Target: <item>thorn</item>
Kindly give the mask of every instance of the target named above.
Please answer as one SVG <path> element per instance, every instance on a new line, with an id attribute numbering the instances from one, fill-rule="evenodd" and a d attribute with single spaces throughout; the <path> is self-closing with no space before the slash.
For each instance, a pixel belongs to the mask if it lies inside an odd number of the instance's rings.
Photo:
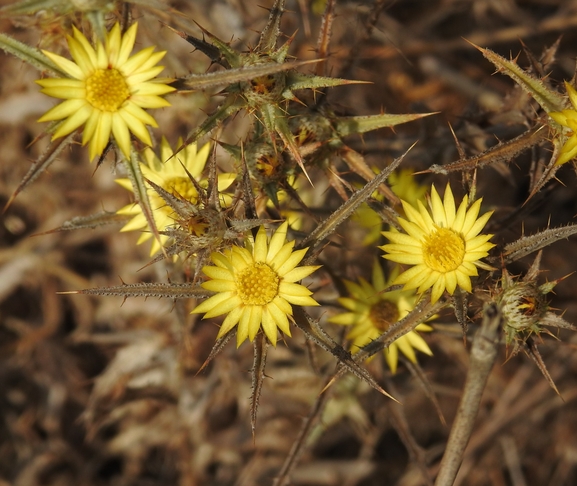
<path id="1" fill-rule="evenodd" d="M 464 150 L 461 145 L 451 124 L 450 122 L 448 125 L 454 139 L 457 150 L 458 150 L 459 156 L 461 159 L 465 159 L 466 155 Z"/>
<path id="2" fill-rule="evenodd" d="M 525 343 L 528 349 L 527 353 L 533 360 L 551 387 L 564 402 L 566 402 L 561 395 L 548 371 L 544 362 L 533 339 L 529 338 Z"/>
<path id="3" fill-rule="evenodd" d="M 319 395 L 321 395 L 327 391 L 333 383 L 335 383 L 336 380 L 338 376 L 336 375 L 331 378 L 331 379 L 324 388 L 320 391 Z"/>
<path id="4" fill-rule="evenodd" d="M 198 376 L 205 368 L 209 364 L 211 360 L 208 357 L 203 363 L 199 369 L 195 374 L 195 376 Z"/>
<path id="5" fill-rule="evenodd" d="M 5 214 L 8 209 L 9 209 L 19 192 L 20 191 L 15 191 L 10 197 L 5 205 L 3 209 L 2 214 Z"/>
<path id="6" fill-rule="evenodd" d="M 427 169 L 428 170 L 424 170 L 415 172 L 412 173 L 413 176 L 417 175 L 428 174 L 432 172 L 431 170 Z"/>

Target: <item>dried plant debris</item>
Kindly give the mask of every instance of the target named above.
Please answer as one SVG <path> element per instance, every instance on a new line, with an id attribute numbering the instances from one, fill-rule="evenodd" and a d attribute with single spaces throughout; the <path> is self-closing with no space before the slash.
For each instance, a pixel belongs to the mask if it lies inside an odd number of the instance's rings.
<path id="1" fill-rule="evenodd" d="M 262 5 L 234 1 L 104 0 L 8 0 L 0 9 L 1 86 L 0 225 L 0 416 L 0 483 L 17 485 L 349 485 L 484 484 L 568 485 L 577 482 L 571 430 L 577 428 L 573 405 L 577 397 L 576 318 L 577 112 L 575 2 L 440 2 L 360 2 L 263 0 Z"/>

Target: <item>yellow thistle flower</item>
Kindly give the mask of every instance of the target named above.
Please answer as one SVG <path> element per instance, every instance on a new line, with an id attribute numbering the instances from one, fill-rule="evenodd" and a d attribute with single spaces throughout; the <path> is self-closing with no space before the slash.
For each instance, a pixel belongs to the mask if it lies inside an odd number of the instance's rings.
<path id="1" fill-rule="evenodd" d="M 297 231 L 302 229 L 303 225 L 303 214 L 302 209 L 292 209 L 291 204 L 292 200 L 285 190 L 277 188 L 276 196 L 280 207 L 278 211 L 282 219 L 287 221 L 290 228 Z M 302 202 L 310 206 L 313 201 L 313 193 L 309 190 L 310 184 L 303 185 L 301 179 L 293 175 L 287 176 L 287 182 L 298 194 Z M 263 194 L 263 196 L 256 199 L 256 204 L 257 214 L 260 214 L 268 208 L 273 209 L 275 205 L 268 195 Z"/>
<path id="2" fill-rule="evenodd" d="M 418 200 L 422 200 L 424 198 L 427 191 L 426 187 L 418 183 L 413 174 L 413 169 L 400 169 L 391 173 L 387 180 L 393 192 L 396 196 L 412 205 L 416 204 Z"/>
<path id="3" fill-rule="evenodd" d="M 345 279 L 344 283 L 351 297 L 338 298 L 338 302 L 349 311 L 332 317 L 328 321 L 336 324 L 354 326 L 348 334 L 346 338 L 352 341 L 353 353 L 368 344 L 386 331 L 389 327 L 403 318 L 414 308 L 417 298 L 414 292 L 398 291 L 383 293 L 383 290 L 390 286 L 398 273 L 398 268 L 387 281 L 379 264 L 375 262 L 372 273 L 372 284 L 360 277 L 358 284 Z M 425 324 L 419 324 L 416 329 L 402 336 L 396 340 L 387 348 L 383 350 L 385 358 L 392 372 L 396 373 L 398 362 L 398 356 L 399 350 L 414 364 L 417 360 L 414 348 L 428 355 L 432 355 L 432 351 L 424 340 L 416 331 L 432 331 L 431 327 Z"/>
<path id="4" fill-rule="evenodd" d="M 218 293 L 197 306 L 191 313 L 205 313 L 204 319 L 227 314 L 220 328 L 217 339 L 223 336 L 237 325 L 237 347 L 247 339 L 253 341 L 261 327 L 271 343 L 276 347 L 277 339 L 277 327 L 287 336 L 291 336 L 288 316 L 292 315 L 292 305 L 307 306 L 315 306 L 319 304 L 310 296 L 312 292 L 302 285 L 296 283 L 317 270 L 319 266 L 297 266 L 304 257 L 307 249 L 293 251 L 295 241 L 286 242 L 288 224 L 284 222 L 276 231 L 268 242 L 264 227 L 260 227 L 254 242 L 247 240 L 246 248 L 234 246 L 223 253 L 216 252 L 211 254 L 211 259 L 215 266 L 204 266 L 203 271 L 210 279 L 203 283 L 201 287 Z"/>
<path id="5" fill-rule="evenodd" d="M 84 124 L 82 146 L 90 142 L 90 160 L 102 153 L 112 135 L 125 157 L 130 158 L 130 131 L 148 146 L 152 144 L 146 125 L 158 126 L 154 118 L 142 109 L 170 106 L 161 96 L 175 89 L 154 79 L 164 68 L 156 65 L 165 55 L 165 51 L 154 52 L 154 46 L 142 50 L 130 57 L 136 39 L 137 23 L 133 24 L 122 36 L 118 22 L 107 35 L 105 44 L 98 42 L 95 49 L 78 29 L 73 28 L 73 36 L 67 36 L 68 45 L 74 62 L 48 51 L 42 52 L 71 77 L 36 80 L 46 95 L 66 100 L 46 112 L 38 121 L 42 122 L 62 120 L 53 135 L 53 140 L 71 133 Z"/>
<path id="6" fill-rule="evenodd" d="M 550 112 L 549 116 L 559 124 L 570 129 L 569 137 L 563 146 L 555 164 L 560 165 L 565 163 L 577 156 L 577 91 L 569 83 L 565 82 L 565 84 L 573 109 L 567 109 L 560 112 Z"/>
<path id="7" fill-rule="evenodd" d="M 409 169 L 403 169 L 392 172 L 388 179 L 388 182 L 394 194 L 399 198 L 413 205 L 425 196 L 426 192 L 426 188 L 418 183 L 413 176 L 413 170 Z M 362 244 L 366 246 L 374 244 L 380 238 L 383 222 L 380 216 L 367 204 L 363 202 L 354 214 L 352 219 L 356 221 L 363 227 L 369 229 L 369 233 L 364 238 Z M 385 198 L 379 191 L 375 191 L 372 196 L 376 200 L 381 201 Z"/>
<path id="8" fill-rule="evenodd" d="M 181 197 L 195 204 L 198 202 L 198 192 L 186 171 L 190 173 L 203 189 L 208 187 L 208 181 L 201 178 L 210 150 L 210 145 L 206 144 L 198 151 L 196 143 L 188 145 L 175 156 L 167 140 L 163 137 L 160 146 L 160 160 L 153 150 L 147 147 L 144 152 L 145 165 L 141 162 L 140 166 L 143 176 L 173 195 Z M 175 212 L 158 193 L 147 184 L 147 191 L 157 228 L 161 233 L 174 224 Z M 118 214 L 134 216 L 124 227 L 120 231 L 142 231 L 148 228 L 147 220 L 138 204 L 130 204 L 117 211 Z M 231 185 L 235 178 L 235 174 L 227 173 L 218 175 L 218 191 L 224 191 Z M 160 243 L 155 238 L 152 244 L 150 255 L 156 253 L 169 237 L 165 235 L 160 235 Z M 116 182 L 126 189 L 133 191 L 133 187 L 130 179 L 117 179 Z M 152 238 L 152 232 L 144 231 L 136 244 L 140 244 Z M 223 196 L 223 204 L 230 203 L 230 197 Z M 201 235 L 203 228 L 200 227 L 191 229 Z M 181 146 L 183 142 L 180 137 L 176 145 Z"/>
<path id="9" fill-rule="evenodd" d="M 407 234 L 390 231 L 382 233 L 392 243 L 379 247 L 387 253 L 382 257 L 395 262 L 414 266 L 401 274 L 394 280 L 393 284 L 404 284 L 404 290 L 418 289 L 418 294 L 432 288 L 431 300 L 434 304 L 446 289 L 452 296 L 457 286 L 470 293 L 472 289 L 470 277 L 477 275 L 477 267 L 492 269 L 488 264 L 478 261 L 488 255 L 488 251 L 495 245 L 487 241 L 494 235 L 479 235 L 493 212 L 488 212 L 478 217 L 482 200 L 477 200 L 468 208 L 468 196 L 466 195 L 457 210 L 450 186 L 447 184 L 443 201 L 433 185 L 431 190 L 430 213 L 421 202 L 417 201 L 418 209 L 403 201 L 403 208 L 407 218 L 398 218 L 399 223 Z"/>

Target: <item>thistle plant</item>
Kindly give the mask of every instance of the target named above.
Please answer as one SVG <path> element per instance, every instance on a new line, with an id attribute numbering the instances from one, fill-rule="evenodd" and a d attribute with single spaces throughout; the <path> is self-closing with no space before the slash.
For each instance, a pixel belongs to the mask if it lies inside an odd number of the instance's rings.
<path id="1" fill-rule="evenodd" d="M 547 448 L 547 459 L 532 460 L 527 430 L 517 434 L 520 415 L 537 422 L 542 410 L 567 411 L 555 394 L 570 402 L 576 396 L 571 375 L 573 316 L 570 270 L 575 237 L 573 180 L 567 176 L 577 152 L 577 93 L 564 64 L 554 64 L 559 42 L 537 56 L 525 47 L 528 63 L 473 46 L 511 81 L 510 86 L 468 80 L 473 70 L 456 71 L 437 61 L 456 48 L 450 41 L 431 47 L 423 30 L 440 22 L 400 3 L 375 2 L 357 11 L 358 25 L 348 14 L 354 3 L 299 2 L 299 12 L 287 12 L 284 0 L 271 0 L 262 12 L 245 2 L 181 2 L 184 14 L 161 0 L 103 1 L 20 0 L 0 9 L 7 33 L 0 33 L 0 47 L 18 60 L 28 86 L 21 96 L 36 96 L 25 113 L 26 138 L 5 128 L 3 159 L 18 153 L 18 163 L 2 161 L 5 217 L 0 228 L 0 337 L 6 357 L 0 378 L 5 397 L 0 403 L 8 438 L 0 456 L 0 479 L 15 484 L 270 484 L 412 483 L 481 485 L 490 470 L 496 483 L 517 482 L 536 464 L 559 464 L 552 477 L 535 476 L 540 484 L 570 484 L 568 458 Z M 328 458 L 335 459 L 335 480 L 316 477 Z M 404 478 L 396 475 L 400 447 L 409 459 Z M 404 61 L 399 65 L 383 38 L 390 38 Z M 302 60 L 314 44 L 308 30 L 319 25 L 315 52 Z M 239 21 L 231 38 L 223 25 L 231 18 Z M 461 95 L 485 90 L 494 91 L 462 102 Z M 394 452 L 395 462 L 382 456 L 381 445 Z M 8 105 L 0 92 L 0 124 Z M 351 453 L 341 470 L 341 449 Z M 459 36 L 457 50 L 471 48 Z M 482 16 L 484 6 L 475 6 L 472 16 Z M 446 115 L 466 104 L 469 111 Z M 34 302 L 17 305 L 22 295 Z"/>
<path id="2" fill-rule="evenodd" d="M 198 210 L 203 203 L 198 192 L 205 193 L 208 187 L 208 179 L 201 179 L 211 148 L 209 143 L 198 149 L 196 143 L 189 145 L 176 157 L 167 140 L 163 138 L 160 144 L 160 153 L 158 157 L 151 148 L 146 148 L 144 154 L 145 163 L 140 164 L 141 172 L 146 179 L 173 196 L 182 199 L 191 210 Z M 156 226 L 161 233 L 160 240 L 153 240 L 150 252 L 151 256 L 159 251 L 162 245 L 166 245 L 169 239 L 167 232 L 176 225 L 179 219 L 176 210 L 148 183 L 147 193 L 150 200 Z M 152 238 L 152 233 L 147 230 L 148 226 L 141 207 L 137 204 L 130 204 L 118 210 L 117 214 L 129 216 L 132 218 L 120 231 L 141 231 L 138 245 Z M 235 174 L 218 174 L 217 190 L 221 200 L 219 206 L 225 206 L 230 203 L 231 195 L 227 195 L 223 192 L 234 182 Z M 209 224 L 197 216 L 198 220 L 193 216 L 186 221 L 188 233 L 197 237 L 203 236 L 207 231 Z M 133 187 L 129 179 L 125 178 L 116 180 L 122 187 L 133 192 Z M 179 139 L 178 144 L 182 145 L 182 139 Z M 180 218 L 187 218 L 182 214 Z"/>

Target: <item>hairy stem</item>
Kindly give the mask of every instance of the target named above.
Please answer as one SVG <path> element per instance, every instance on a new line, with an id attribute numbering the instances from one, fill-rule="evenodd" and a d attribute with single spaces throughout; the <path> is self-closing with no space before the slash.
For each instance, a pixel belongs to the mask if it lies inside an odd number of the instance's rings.
<path id="1" fill-rule="evenodd" d="M 439 473 L 434 486 L 451 486 L 454 482 L 463 458 L 465 449 L 470 438 L 479 407 L 483 391 L 497 355 L 499 335 L 502 325 L 502 315 L 495 304 L 488 304 L 485 308 L 481 327 L 475 336 L 471 351 L 470 367 L 458 411 L 450 434 L 445 452 L 441 462 Z"/>

